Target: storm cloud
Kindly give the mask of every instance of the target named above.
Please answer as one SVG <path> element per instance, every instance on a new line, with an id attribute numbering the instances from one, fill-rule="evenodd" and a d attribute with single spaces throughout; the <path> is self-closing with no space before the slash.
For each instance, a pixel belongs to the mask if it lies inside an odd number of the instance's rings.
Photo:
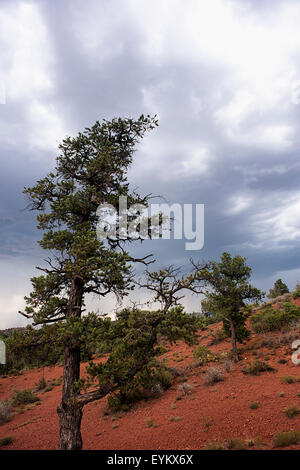
<path id="1" fill-rule="evenodd" d="M 199 253 L 186 251 L 182 240 L 146 242 L 136 248 L 138 254 L 153 252 L 159 266 L 170 264 L 187 265 L 191 255 L 198 259 L 217 259 L 224 250 L 247 256 L 253 271 L 253 281 L 259 287 L 267 291 L 277 277 L 282 277 L 292 289 L 300 277 L 299 245 L 300 241 L 300 163 L 299 159 L 300 75 L 299 53 L 300 49 L 300 6 L 298 0 L 232 0 L 188 1 L 105 0 L 2 1 L 0 7 L 0 80 L 5 89 L 5 104 L 0 104 L 0 139 L 1 161 L 0 188 L 0 328 L 27 323 L 15 313 L 24 306 L 23 296 L 28 293 L 35 266 L 42 263 L 43 256 L 36 243 L 40 235 L 35 228 L 34 215 L 24 210 L 26 202 L 22 194 L 23 187 L 32 184 L 54 166 L 59 141 L 66 135 L 73 135 L 98 120 L 120 116 L 159 115 L 159 128 L 148 135 L 139 146 L 130 173 L 130 181 L 143 192 L 163 195 L 168 202 L 205 204 L 205 245 Z M 199 309 L 199 299 L 187 298 L 187 309 Z M 114 299 L 95 307 L 102 311 L 114 308 Z M 133 298 L 143 301 L 142 294 L 137 292 Z"/>

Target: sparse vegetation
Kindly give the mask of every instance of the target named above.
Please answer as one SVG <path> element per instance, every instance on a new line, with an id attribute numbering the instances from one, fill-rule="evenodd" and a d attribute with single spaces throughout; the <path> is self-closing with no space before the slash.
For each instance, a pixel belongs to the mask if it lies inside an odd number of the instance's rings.
<path id="1" fill-rule="evenodd" d="M 277 432 L 273 437 L 273 445 L 275 448 L 278 447 L 287 447 L 293 445 L 299 444 L 300 442 L 300 431 L 293 430 L 289 430 L 291 431 Z"/>
<path id="2" fill-rule="evenodd" d="M 259 404 L 258 402 L 254 401 L 252 402 L 250 402 L 249 405 L 250 409 L 254 409 L 252 410 L 258 409 L 260 405 Z"/>
<path id="3" fill-rule="evenodd" d="M 0 402 L 0 425 L 10 420 L 12 409 L 11 402 L 10 404 L 9 400 L 2 400 L 4 401 Z"/>
<path id="4" fill-rule="evenodd" d="M 41 377 L 37 384 L 36 385 L 36 390 L 39 391 L 45 389 L 47 387 L 47 383 L 44 377 Z"/>
<path id="5" fill-rule="evenodd" d="M 170 416 L 170 421 L 173 422 L 177 422 L 182 420 L 183 418 L 179 416 L 175 417 L 174 416 Z"/>
<path id="6" fill-rule="evenodd" d="M 291 419 L 295 416 L 299 414 L 300 412 L 300 410 L 297 405 L 293 405 L 289 407 L 286 407 L 284 411 L 287 417 Z"/>
<path id="7" fill-rule="evenodd" d="M 40 401 L 40 398 L 30 389 L 26 389 L 22 390 L 19 390 L 21 391 L 15 390 L 15 391 L 11 401 L 13 406 L 23 405 L 33 403 Z"/>
<path id="8" fill-rule="evenodd" d="M 242 372 L 246 375 L 260 375 L 260 373 L 264 372 L 275 371 L 275 369 L 270 366 L 265 362 L 261 361 L 253 361 L 255 362 L 251 362 L 245 366 L 242 370 Z"/>
<path id="9" fill-rule="evenodd" d="M 192 388 L 193 388 L 190 384 L 186 383 L 182 383 L 184 384 L 180 384 L 178 387 L 179 393 L 180 391 L 183 396 L 188 395 L 192 393 Z"/>
<path id="10" fill-rule="evenodd" d="M 251 316 L 251 324 L 252 328 L 256 333 L 260 333 L 279 330 L 290 325 L 300 320 L 300 308 L 294 304 L 290 302 L 284 302 L 280 309 L 276 309 L 271 305 L 266 306 L 266 307 L 257 313 Z"/>
<path id="11" fill-rule="evenodd" d="M 285 375 L 287 376 L 282 376 L 281 378 L 281 382 L 287 384 L 292 384 L 298 382 L 300 382 L 300 377 L 296 377 L 289 375 Z"/>
<path id="12" fill-rule="evenodd" d="M 6 446 L 10 444 L 13 440 L 12 436 L 6 436 L 0 439 L 0 447 Z"/>
<path id="13" fill-rule="evenodd" d="M 209 368 L 204 377 L 203 381 L 205 385 L 212 385 L 214 384 L 225 380 L 222 369 L 219 367 L 213 367 Z"/>

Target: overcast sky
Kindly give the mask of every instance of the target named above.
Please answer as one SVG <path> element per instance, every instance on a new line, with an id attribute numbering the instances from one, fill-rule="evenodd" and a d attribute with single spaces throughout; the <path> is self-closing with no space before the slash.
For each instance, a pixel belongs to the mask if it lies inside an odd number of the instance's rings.
<path id="1" fill-rule="evenodd" d="M 144 193 L 162 194 L 169 202 L 205 204 L 205 246 L 198 252 L 185 251 L 184 241 L 147 242 L 138 253 L 154 252 L 158 265 L 187 265 L 190 256 L 200 259 L 217 259 L 224 250 L 245 255 L 253 269 L 253 283 L 267 291 L 277 277 L 282 277 L 292 289 L 300 277 L 300 162 L 299 158 L 300 72 L 300 2 L 296 0 L 151 0 L 50 0 L 22 1 L 0 0 L 0 152 L 1 157 L 0 192 L 0 328 L 27 324 L 16 312 L 24 307 L 23 295 L 30 293 L 30 278 L 43 256 L 35 244 L 40 235 L 35 228 L 34 215 L 23 210 L 26 204 L 21 190 L 47 173 L 54 166 L 58 142 L 67 135 L 73 135 L 98 120 L 115 116 L 138 117 L 141 113 L 158 114 L 159 128 L 150 133 L 139 146 L 130 174 L 130 181 Z M 187 310 L 199 309 L 199 298 L 187 299 Z M 96 304 L 100 312 L 113 308 L 115 302 Z M 143 301 L 141 293 L 137 292 L 134 299 Z"/>

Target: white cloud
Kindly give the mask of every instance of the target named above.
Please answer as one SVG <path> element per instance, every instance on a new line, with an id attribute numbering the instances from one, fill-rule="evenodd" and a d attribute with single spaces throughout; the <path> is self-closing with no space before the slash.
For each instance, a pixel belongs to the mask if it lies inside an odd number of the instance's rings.
<path id="1" fill-rule="evenodd" d="M 12 101 L 37 97 L 40 93 L 53 89 L 53 78 L 49 69 L 53 66 L 53 56 L 51 52 L 51 46 L 47 32 L 36 4 L 21 1 L 20 3 L 14 3 L 3 8 L 0 12 L 0 35 L 2 44 L 1 63 L 6 65 L 4 78 L 6 83 L 7 95 L 7 100 Z"/>
<path id="2" fill-rule="evenodd" d="M 1 77 L 5 83 L 6 95 L 6 106 L 9 110 L 11 106 L 15 106 L 15 114 L 13 124 L 6 121 L 6 107 L 0 115 L 1 125 L 1 141 L 12 146 L 28 146 L 32 149 L 50 149 L 57 146 L 57 141 L 65 135 L 64 125 L 54 104 L 50 101 L 55 89 L 55 60 L 51 40 L 38 7 L 36 3 L 21 1 L 22 2 L 5 5 L 0 12 L 0 38 L 3 45 L 0 54 L 0 61 L 4 65 Z"/>
<path id="3" fill-rule="evenodd" d="M 257 241 L 263 243 L 267 249 L 274 249 L 274 247 L 279 246 L 282 248 L 288 246 L 289 242 L 300 242 L 300 191 L 294 194 L 286 196 L 282 195 L 272 196 L 272 200 L 265 201 L 265 207 L 261 210 L 259 201 L 257 200 L 258 209 L 257 212 L 249 223 Z"/>
<path id="4" fill-rule="evenodd" d="M 249 208 L 253 203 L 253 198 L 244 194 L 238 194 L 240 195 L 236 195 L 229 198 L 228 205 L 229 206 L 225 211 L 226 214 L 232 215 L 239 214 L 243 212 Z"/>

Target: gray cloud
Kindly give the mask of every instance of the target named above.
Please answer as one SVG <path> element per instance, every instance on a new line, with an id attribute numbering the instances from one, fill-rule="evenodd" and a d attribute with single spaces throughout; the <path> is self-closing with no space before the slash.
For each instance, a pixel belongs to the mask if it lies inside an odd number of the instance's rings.
<path id="1" fill-rule="evenodd" d="M 144 0 L 112 1 L 29 1 L 2 2 L 0 13 L 0 34 L 5 46 L 0 54 L 0 59 L 4 67 L 0 79 L 5 82 L 7 103 L 0 106 L 1 171 L 0 176 L 0 235 L 1 283 L 0 328 L 17 322 L 16 305 L 29 290 L 28 277 L 42 256 L 35 243 L 39 235 L 34 228 L 34 215 L 22 210 L 26 204 L 22 194 L 23 187 L 32 184 L 53 167 L 58 142 L 67 134 L 74 134 L 98 119 L 116 116 L 137 116 L 142 113 L 158 114 L 160 127 L 142 141 L 130 172 L 130 180 L 143 192 L 163 195 L 169 202 L 205 203 L 205 247 L 198 253 L 184 251 L 184 241 L 149 241 L 134 249 L 139 253 L 153 252 L 159 265 L 172 264 L 186 265 L 190 256 L 207 259 L 216 258 L 225 250 L 248 256 L 256 283 L 266 290 L 279 274 L 287 279 L 292 289 L 300 274 L 299 247 L 300 235 L 299 218 L 300 204 L 298 151 L 299 147 L 299 106 L 292 103 L 291 95 L 294 84 L 300 77 L 298 58 L 300 36 L 296 19 L 300 9 L 298 2 L 245 1 L 213 0 L 205 3 L 195 1 L 149 2 Z M 198 299 L 187 299 L 187 308 L 198 308 Z M 111 302 L 102 304 L 100 310 L 113 307 Z"/>

